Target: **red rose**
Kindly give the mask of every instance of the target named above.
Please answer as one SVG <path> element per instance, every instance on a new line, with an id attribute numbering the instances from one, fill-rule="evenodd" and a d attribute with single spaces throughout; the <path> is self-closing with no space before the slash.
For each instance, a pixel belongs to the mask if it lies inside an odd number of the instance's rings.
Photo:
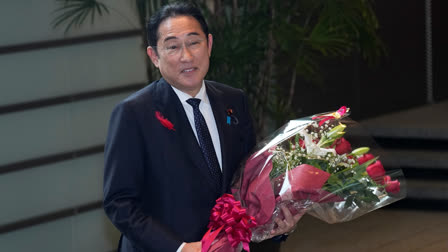
<path id="1" fill-rule="evenodd" d="M 336 144 L 335 150 L 339 155 L 347 153 L 350 153 L 352 150 L 351 145 L 345 138 L 341 138 L 337 140 L 336 140 L 335 144 Z"/>
<path id="2" fill-rule="evenodd" d="M 377 178 L 382 177 L 385 175 L 385 171 L 383 166 L 380 161 L 376 161 L 376 162 L 370 165 L 366 168 L 366 170 L 368 174 L 372 179 L 376 179 Z"/>
<path id="3" fill-rule="evenodd" d="M 368 154 L 365 154 L 358 158 L 358 162 L 360 165 L 370 160 L 375 158 L 372 154 L 366 153 Z"/>
<path id="4" fill-rule="evenodd" d="M 301 148 L 305 149 L 306 145 L 305 147 L 305 142 L 301 139 L 299 139 L 299 144 Z"/>
<path id="5" fill-rule="evenodd" d="M 384 176 L 382 181 L 380 181 L 381 186 L 382 185 L 384 185 L 388 182 L 391 181 L 391 177 L 389 175 L 385 175 L 387 176 Z"/>
<path id="6" fill-rule="evenodd" d="M 385 188 L 387 192 L 392 193 L 399 193 L 400 189 L 400 182 L 398 180 L 394 180 L 392 181 L 390 176 L 385 176 L 383 180 L 383 184 L 387 185 L 385 187 Z"/>

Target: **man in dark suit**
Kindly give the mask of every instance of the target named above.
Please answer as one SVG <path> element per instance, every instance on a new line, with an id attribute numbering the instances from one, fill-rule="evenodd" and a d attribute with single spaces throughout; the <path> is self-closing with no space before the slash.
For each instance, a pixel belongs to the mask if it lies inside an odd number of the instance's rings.
<path id="1" fill-rule="evenodd" d="M 211 81 L 204 81 L 209 65 L 213 39 L 199 10 L 187 4 L 175 4 L 164 7 L 152 17 L 148 24 L 148 39 L 150 45 L 147 50 L 148 55 L 163 77 L 127 98 L 115 107 L 111 117 L 105 150 L 104 203 L 105 212 L 122 234 L 119 251 L 200 251 L 201 245 L 200 240 L 206 231 L 210 213 L 216 199 L 229 190 L 230 184 L 233 174 L 243 159 L 255 145 L 255 138 L 246 97 L 241 90 Z M 296 220 L 291 217 L 277 223 L 279 227 L 273 235 L 283 233 L 291 229 Z"/>

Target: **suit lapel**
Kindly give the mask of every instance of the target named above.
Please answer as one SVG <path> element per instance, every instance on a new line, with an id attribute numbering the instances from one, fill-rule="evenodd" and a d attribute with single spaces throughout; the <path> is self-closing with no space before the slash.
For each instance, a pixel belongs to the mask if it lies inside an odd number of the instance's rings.
<path id="1" fill-rule="evenodd" d="M 206 81 L 205 80 L 207 94 L 211 105 L 217 128 L 219 135 L 221 149 L 222 161 L 223 183 L 222 193 L 226 192 L 231 179 L 232 179 L 233 174 L 231 174 L 231 170 L 228 166 L 230 156 L 232 152 L 228 139 L 230 135 L 230 128 L 226 124 L 226 107 L 222 91 L 217 89 Z"/>
<path id="2" fill-rule="evenodd" d="M 182 154 L 191 160 L 195 167 L 197 167 L 202 176 L 207 178 L 210 177 L 210 173 L 204 158 L 200 147 L 189 122 L 182 104 L 175 92 L 167 82 L 162 78 L 158 84 L 157 89 L 157 95 L 155 105 L 157 110 L 161 111 L 167 118 L 170 118 L 175 126 L 175 132 L 178 136 L 179 141 L 175 143 L 180 145 L 185 153 Z M 217 187 L 213 184 L 210 179 L 205 179 L 209 184 L 212 189 Z"/>

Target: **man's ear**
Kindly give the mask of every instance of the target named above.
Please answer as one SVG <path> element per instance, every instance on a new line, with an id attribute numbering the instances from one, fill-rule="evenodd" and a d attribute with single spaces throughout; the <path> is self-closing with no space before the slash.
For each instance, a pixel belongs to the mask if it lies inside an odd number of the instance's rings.
<path id="1" fill-rule="evenodd" d="M 208 53 L 210 58 L 211 54 L 213 42 L 213 38 L 212 34 L 208 34 Z"/>
<path id="2" fill-rule="evenodd" d="M 156 48 L 154 48 L 150 46 L 148 46 L 147 49 L 147 54 L 148 56 L 151 60 L 155 66 L 156 67 L 158 68 L 159 66 L 159 58 L 157 53 L 155 49 Z"/>

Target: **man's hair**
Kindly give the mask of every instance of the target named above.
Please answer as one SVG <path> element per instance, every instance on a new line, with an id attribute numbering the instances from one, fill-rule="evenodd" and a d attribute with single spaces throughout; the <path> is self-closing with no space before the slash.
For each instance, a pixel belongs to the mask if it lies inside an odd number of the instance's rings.
<path id="1" fill-rule="evenodd" d="M 181 16 L 190 16 L 196 19 L 199 23 L 208 41 L 208 27 L 206 22 L 200 10 L 191 4 L 183 2 L 178 2 L 176 3 L 168 4 L 159 9 L 150 19 L 147 24 L 147 37 L 149 46 L 155 47 L 159 38 L 158 30 L 161 23 L 165 20 L 172 17 Z"/>

